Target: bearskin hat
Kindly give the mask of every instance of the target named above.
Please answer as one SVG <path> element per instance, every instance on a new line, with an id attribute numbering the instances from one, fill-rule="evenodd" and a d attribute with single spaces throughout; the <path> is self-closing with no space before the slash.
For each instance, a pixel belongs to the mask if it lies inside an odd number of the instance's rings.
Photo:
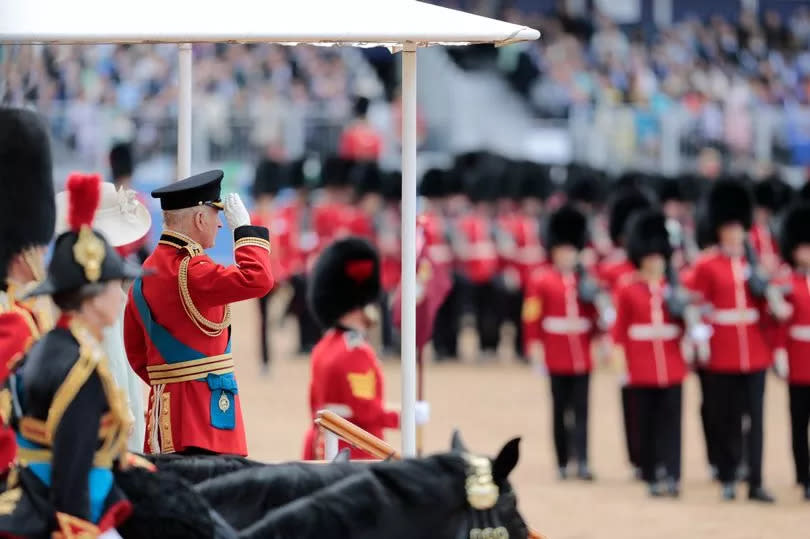
<path id="1" fill-rule="evenodd" d="M 535 198 L 541 200 L 547 200 L 553 189 L 549 172 L 549 167 L 533 162 L 526 162 L 523 164 L 524 172 L 521 177 L 520 194 L 521 198 Z"/>
<path id="2" fill-rule="evenodd" d="M 322 163 L 320 158 L 316 155 L 312 155 L 296 160 L 289 164 L 285 176 L 289 186 L 295 189 L 308 188 L 313 188 L 319 186 L 322 169 Z"/>
<path id="3" fill-rule="evenodd" d="M 348 174 L 349 184 L 353 185 L 356 193 L 361 196 L 367 194 L 382 192 L 382 177 L 378 164 L 373 162 L 358 162 L 349 167 Z"/>
<path id="4" fill-rule="evenodd" d="M 419 195 L 426 198 L 439 198 L 445 196 L 446 192 L 446 172 L 437 168 L 431 168 L 425 172 L 419 185 Z"/>
<path id="5" fill-rule="evenodd" d="M 752 223 L 753 199 L 750 189 L 742 180 L 733 178 L 725 178 L 715 181 L 708 194 L 707 202 L 708 222 L 711 230 L 715 231 L 724 224 L 735 222 L 741 223 L 746 230 L 750 228 Z"/>
<path id="6" fill-rule="evenodd" d="M 552 213 L 549 217 L 546 229 L 546 248 L 550 250 L 555 247 L 561 245 L 572 245 L 578 250 L 583 250 L 588 239 L 587 222 L 585 215 L 573 206 L 569 204 L 561 207 Z"/>
<path id="7" fill-rule="evenodd" d="M 383 190 L 382 195 L 385 200 L 391 202 L 397 202 L 401 201 L 402 193 L 402 176 L 401 171 L 395 169 L 394 171 L 390 171 L 383 174 Z"/>
<path id="8" fill-rule="evenodd" d="M 29 247 L 47 245 L 53 237 L 56 216 L 50 145 L 46 127 L 37 114 L 28 110 L 0 107 L 0 182 L 3 194 L 0 198 L 0 272 L 0 283 L 5 283 L 7 269 L 11 258 Z"/>
<path id="9" fill-rule="evenodd" d="M 324 163 L 321 176 L 321 185 L 325 187 L 342 187 L 347 185 L 349 181 L 349 170 L 352 165 L 352 161 L 335 155 L 327 157 Z"/>
<path id="10" fill-rule="evenodd" d="M 753 192 L 756 206 L 767 209 L 773 214 L 777 214 L 791 203 L 794 192 L 793 188 L 778 176 L 774 175 L 761 180 L 754 185 Z"/>
<path id="11" fill-rule="evenodd" d="M 673 250 L 669 232 L 666 226 L 666 217 L 661 211 L 653 209 L 646 209 L 635 212 L 627 223 L 626 246 L 628 257 L 635 266 L 639 267 L 643 258 L 652 254 L 662 254 L 667 260 L 671 257 Z"/>
<path id="12" fill-rule="evenodd" d="M 254 177 L 254 181 L 252 191 L 254 197 L 264 194 L 268 194 L 275 195 L 285 184 L 285 177 L 288 171 L 288 167 L 276 161 L 268 159 L 263 159 L 257 166 Z"/>
<path id="13" fill-rule="evenodd" d="M 792 265 L 796 265 L 793 259 L 793 252 L 800 244 L 810 244 L 810 211 L 810 203 L 804 201 L 790 208 L 786 214 L 782 222 L 780 233 L 780 248 L 783 259 Z"/>
<path id="14" fill-rule="evenodd" d="M 653 196 L 640 188 L 636 187 L 629 187 L 619 191 L 613 198 L 610 203 L 609 214 L 609 236 L 614 245 L 621 246 L 624 238 L 626 225 L 631 216 L 637 211 L 651 208 L 654 204 Z"/>
<path id="15" fill-rule="evenodd" d="M 663 204 L 670 201 L 683 202 L 687 200 L 684 193 L 683 187 L 680 181 L 676 178 L 668 177 L 670 178 L 665 178 L 658 184 L 657 189 L 658 200 Z"/>
<path id="16" fill-rule="evenodd" d="M 604 194 L 604 179 L 598 171 L 577 166 L 569 169 L 565 187 L 565 191 L 568 198 L 571 202 L 579 202 L 594 205 L 598 205 L 603 200 Z"/>
<path id="17" fill-rule="evenodd" d="M 134 161 L 130 143 L 116 143 L 111 149 L 109 155 L 109 159 L 112 176 L 114 181 L 123 178 L 132 176 L 134 169 Z"/>
<path id="18" fill-rule="evenodd" d="M 379 298 L 381 291 L 379 255 L 374 247 L 363 238 L 349 237 L 333 242 L 320 254 L 309 282 L 308 295 L 308 302 L 312 313 L 322 326 L 326 328 L 334 326 L 342 316 L 354 310 L 376 302 Z"/>

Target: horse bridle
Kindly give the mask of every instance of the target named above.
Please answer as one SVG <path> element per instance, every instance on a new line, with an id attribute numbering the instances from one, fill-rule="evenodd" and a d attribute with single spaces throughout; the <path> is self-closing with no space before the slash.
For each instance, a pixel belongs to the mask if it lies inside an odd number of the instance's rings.
<path id="1" fill-rule="evenodd" d="M 470 507 L 470 518 L 466 524 L 471 526 L 467 535 L 468 539 L 509 539 L 509 534 L 506 528 L 499 524 L 494 508 L 500 495 L 500 490 L 494 480 L 492 473 L 492 464 L 489 458 L 465 454 L 464 458 L 467 465 L 467 474 L 465 482 L 467 501 Z"/>

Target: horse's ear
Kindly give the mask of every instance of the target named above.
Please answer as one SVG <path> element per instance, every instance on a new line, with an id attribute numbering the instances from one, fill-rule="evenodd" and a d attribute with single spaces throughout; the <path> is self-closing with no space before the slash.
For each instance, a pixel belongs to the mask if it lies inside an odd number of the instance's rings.
<path id="1" fill-rule="evenodd" d="M 517 437 L 506 443 L 493 462 L 492 471 L 496 484 L 502 484 L 517 465 L 519 458 L 519 447 L 521 438 Z"/>
<path id="2" fill-rule="evenodd" d="M 338 452 L 336 456 L 333 458 L 332 463 L 341 463 L 350 462 L 350 451 L 347 447 Z"/>
<path id="3" fill-rule="evenodd" d="M 465 453 L 468 451 L 461 437 L 461 435 L 458 429 L 454 429 L 453 432 L 451 442 L 451 452 Z"/>

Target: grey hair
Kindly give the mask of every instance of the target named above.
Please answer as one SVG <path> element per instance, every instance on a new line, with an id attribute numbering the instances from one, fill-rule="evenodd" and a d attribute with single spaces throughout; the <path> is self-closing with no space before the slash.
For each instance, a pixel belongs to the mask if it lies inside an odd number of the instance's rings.
<path id="1" fill-rule="evenodd" d="M 76 289 L 56 293 L 52 297 L 53 301 L 62 312 L 69 311 L 75 311 L 79 310 L 84 302 L 104 292 L 108 284 L 107 280 L 102 282 L 88 283 Z"/>

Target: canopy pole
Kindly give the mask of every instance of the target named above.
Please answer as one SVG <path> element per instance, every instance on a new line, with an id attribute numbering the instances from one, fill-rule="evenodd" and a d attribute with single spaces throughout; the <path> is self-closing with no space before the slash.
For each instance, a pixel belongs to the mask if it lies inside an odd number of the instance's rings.
<path id="1" fill-rule="evenodd" d="M 402 389 L 401 393 L 402 411 L 401 417 L 402 453 L 404 457 L 416 457 L 416 434 L 415 415 L 416 391 L 416 141 L 416 107 L 417 89 L 416 78 L 417 48 L 414 43 L 404 43 L 402 55 L 402 194 L 401 219 L 402 238 L 401 309 L 401 349 Z"/>
<path id="2" fill-rule="evenodd" d="M 178 59 L 178 108 L 177 153 L 177 178 L 181 179 L 191 176 L 192 120 L 192 45 L 188 43 L 179 44 Z"/>

